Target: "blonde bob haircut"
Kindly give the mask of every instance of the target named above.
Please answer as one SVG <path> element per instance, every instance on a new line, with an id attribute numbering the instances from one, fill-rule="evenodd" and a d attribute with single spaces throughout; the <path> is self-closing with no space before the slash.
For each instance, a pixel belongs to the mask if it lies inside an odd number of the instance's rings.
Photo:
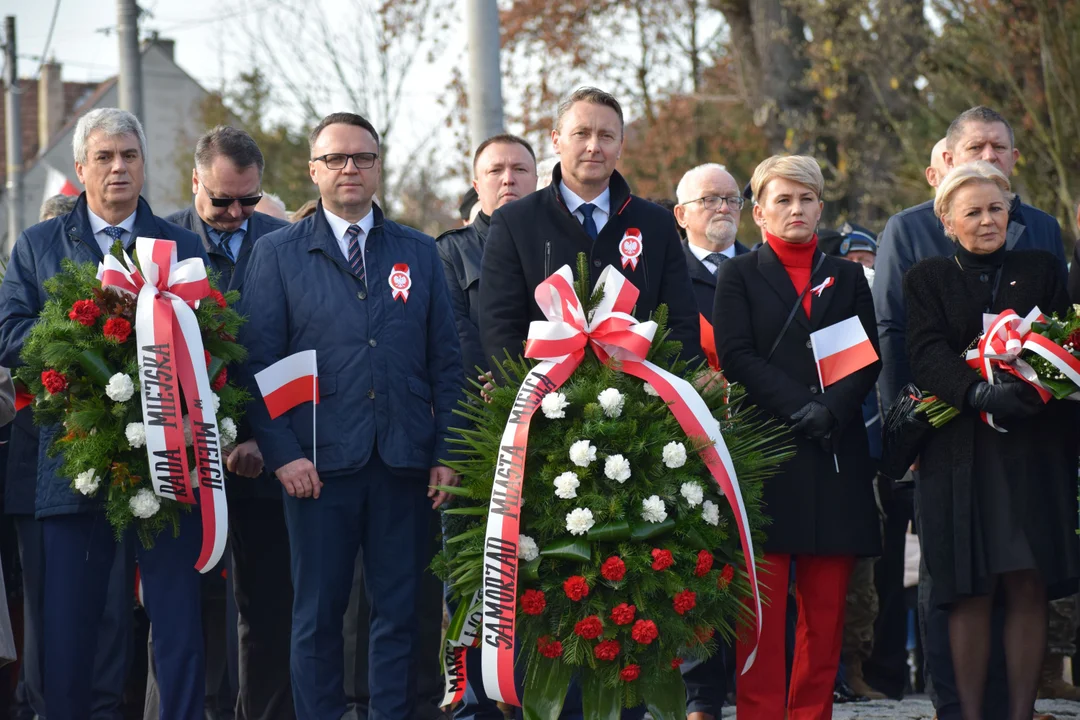
<path id="1" fill-rule="evenodd" d="M 764 199 L 764 189 L 770 181 L 777 178 L 783 178 L 805 186 L 814 192 L 821 201 L 824 187 L 824 178 L 817 162 L 813 157 L 799 155 L 793 156 L 774 155 L 760 163 L 756 168 L 751 179 L 751 186 L 754 204 L 760 204 Z"/>
<path id="2" fill-rule="evenodd" d="M 984 161 L 975 161 L 953 168 L 942 180 L 937 188 L 934 203 L 934 211 L 939 221 L 951 214 L 953 200 L 957 191 L 964 186 L 975 183 L 996 184 L 1002 192 L 1006 205 L 1011 205 L 1014 197 L 1009 180 L 998 168 Z"/>

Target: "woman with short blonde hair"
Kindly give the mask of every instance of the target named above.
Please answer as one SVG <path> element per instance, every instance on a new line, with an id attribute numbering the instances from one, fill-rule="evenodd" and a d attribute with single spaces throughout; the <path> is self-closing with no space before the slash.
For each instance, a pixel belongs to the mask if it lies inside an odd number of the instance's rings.
<path id="1" fill-rule="evenodd" d="M 977 161 L 954 168 L 947 174 L 937 187 L 934 203 L 934 212 L 940 221 L 946 216 L 951 216 L 953 200 L 959 190 L 963 187 L 973 183 L 985 183 L 997 185 L 1007 206 L 1010 206 L 1015 196 L 1011 191 L 1011 186 L 1007 177 L 998 169 L 992 165 L 983 161 Z M 951 236 L 954 241 L 957 239 Z"/>
<path id="2" fill-rule="evenodd" d="M 777 155 L 769 158 L 759 164 L 755 170 L 751 179 L 751 188 L 756 205 L 764 199 L 764 192 L 769 182 L 776 178 L 783 178 L 802 185 L 813 191 L 820 201 L 825 183 L 818 163 L 814 158 L 806 156 L 787 156 Z"/>

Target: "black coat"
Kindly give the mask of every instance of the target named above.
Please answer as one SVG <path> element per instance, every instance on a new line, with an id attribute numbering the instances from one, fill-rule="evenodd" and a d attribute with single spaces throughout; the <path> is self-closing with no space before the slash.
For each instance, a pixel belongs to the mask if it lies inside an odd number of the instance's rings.
<path id="1" fill-rule="evenodd" d="M 1039 414 L 1020 423 L 1005 425 L 1009 432 L 1001 435 L 984 424 L 965 403 L 966 392 L 982 378 L 961 359 L 961 354 L 982 331 L 982 315 L 990 296 L 984 275 L 963 271 L 951 256 L 924 260 L 909 271 L 903 283 L 907 312 L 907 341 L 911 369 L 918 387 L 965 411 L 934 433 L 921 453 L 916 495 L 923 558 L 933 579 L 935 602 L 947 603 L 959 596 L 985 593 L 989 588 L 984 555 L 980 552 L 982 527 L 977 512 L 980 488 L 987 488 L 985 475 L 973 471 L 976 455 L 994 454 L 1006 477 L 1010 505 L 1027 540 L 1039 570 L 1054 594 L 1062 594 L 1080 574 L 1080 550 L 1075 532 L 1077 525 L 1077 405 L 1067 401 L 1053 401 Z M 1024 316 L 1036 305 L 1046 313 L 1065 311 L 1069 306 L 1060 260 L 1047 252 L 1029 250 L 1006 252 L 997 296 L 989 307 L 993 314 L 1009 308 Z"/>
<path id="2" fill-rule="evenodd" d="M 720 362 L 728 379 L 745 386 L 750 404 L 785 422 L 809 401 L 825 404 L 837 421 L 832 446 L 838 458 L 839 474 L 835 469 L 833 453 L 818 441 L 800 435 L 791 438 L 797 454 L 764 483 L 764 512 L 773 520 L 766 530 L 765 552 L 790 554 L 872 556 L 880 552 L 880 533 L 872 486 L 873 472 L 861 407 L 879 372 L 878 361 L 821 390 L 809 338 L 813 332 L 857 315 L 873 345 L 878 348 L 872 297 L 860 264 L 826 256 L 811 281 L 815 287 L 831 275 L 835 282 L 812 300 L 810 319 L 799 307 L 770 360 L 766 359 L 798 295 L 783 265 L 768 244 L 758 250 L 724 262 L 719 269 L 713 316 L 716 344 Z M 816 265 L 822 253 L 816 250 L 812 262 Z"/>
<path id="3" fill-rule="evenodd" d="M 700 314 L 707 319 L 712 317 L 716 284 L 716 276 L 708 270 L 704 264 L 696 257 L 690 249 L 687 241 L 683 240 L 682 245 L 695 297 Z M 734 247 L 736 257 L 749 253 L 751 251 L 736 240 Z"/>
<path id="4" fill-rule="evenodd" d="M 455 317 L 466 379 L 475 379 L 477 375 L 476 367 L 487 369 L 489 364 L 485 359 L 480 340 L 479 321 L 479 282 L 484 248 L 491 220 L 481 212 L 470 225 L 448 231 L 437 238 L 436 247 L 442 260 Z"/>
<path id="5" fill-rule="evenodd" d="M 700 355 L 699 320 L 673 215 L 664 208 L 630 194 L 629 186 L 617 171 L 610 177 L 610 216 L 595 242 L 586 234 L 581 223 L 568 211 L 559 191 L 561 168 L 555 165 L 551 185 L 500 208 L 493 215 L 483 258 L 479 316 L 481 339 L 486 358 L 504 358 L 504 348 L 514 356 L 521 355 L 531 321 L 545 319 L 534 299 L 534 288 L 563 265 L 569 265 L 576 275 L 577 255 L 583 252 L 589 257 L 590 287 L 594 286 L 605 266 L 613 265 L 641 291 L 633 315 L 645 321 L 662 302 L 668 306 L 670 339 L 683 343 L 683 358 Z M 619 244 L 628 228 L 639 229 L 644 249 L 635 270 L 622 266 Z"/>

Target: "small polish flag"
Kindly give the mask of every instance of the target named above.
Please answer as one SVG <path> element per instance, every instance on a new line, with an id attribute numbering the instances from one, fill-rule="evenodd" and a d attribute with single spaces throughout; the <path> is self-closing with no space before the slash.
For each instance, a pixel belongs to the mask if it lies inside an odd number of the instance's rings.
<path id="1" fill-rule="evenodd" d="M 56 195 L 76 196 L 81 193 L 73 182 L 63 173 L 50 165 L 46 165 L 46 176 L 44 186 L 44 193 L 43 202 Z"/>
<path id="2" fill-rule="evenodd" d="M 810 339 L 822 389 L 871 364 L 878 359 L 878 355 L 869 339 L 861 322 L 857 315 L 810 334 Z"/>
<path id="3" fill-rule="evenodd" d="M 312 349 L 298 352 L 286 357 L 257 373 L 255 378 L 272 420 L 306 401 L 318 403 L 318 375 L 316 359 L 316 351 Z"/>

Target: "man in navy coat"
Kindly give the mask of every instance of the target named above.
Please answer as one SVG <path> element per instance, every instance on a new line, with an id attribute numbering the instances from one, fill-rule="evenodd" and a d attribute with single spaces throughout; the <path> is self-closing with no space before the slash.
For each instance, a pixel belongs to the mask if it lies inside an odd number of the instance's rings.
<path id="1" fill-rule="evenodd" d="M 267 467 L 274 471 L 284 489 L 294 588 L 291 661 L 295 713 L 306 720 L 338 720 L 347 711 L 343 680 L 343 616 L 348 603 L 357 551 L 363 549 L 364 577 L 371 608 L 369 680 L 371 720 L 399 720 L 411 717 L 415 703 L 418 587 L 428 555 L 431 512 L 447 498 L 436 486 L 454 483 L 456 477 L 441 462 L 448 457 L 452 412 L 460 393 L 462 359 L 441 262 L 432 238 L 386 219 L 373 200 L 381 173 L 379 135 L 365 118 L 351 113 L 335 113 L 323 119 L 310 135 L 310 173 L 322 196 L 316 213 L 290 227 L 263 237 L 253 250 L 241 307 L 249 319 L 239 338 L 248 349 L 247 377 L 298 351 L 316 349 L 319 374 L 318 430 L 314 430 L 312 404 L 304 404 L 271 421 L 261 401 L 249 404 L 250 419 Z"/>
<path id="2" fill-rule="evenodd" d="M 207 258 L 196 235 L 156 216 L 140 195 L 144 179 L 146 141 L 139 119 L 124 110 L 105 108 L 90 111 L 79 120 L 74 133 L 75 172 L 86 189 L 71 212 L 33 226 L 18 237 L 0 291 L 0 365 L 17 368 L 21 363 L 19 353 L 47 298 L 42 283 L 59 272 L 62 259 L 98 263 L 118 239 L 131 255 L 137 237 L 170 239 L 176 243 L 178 259 Z M 45 700 L 50 718 L 89 718 L 97 631 L 104 610 L 109 573 L 119 547 L 103 511 L 104 492 L 92 498 L 73 492 L 70 480 L 57 474 L 62 458 L 45 454 L 58 428 L 41 428 L 35 507 L 43 526 L 45 566 L 44 642 Z M 179 536 L 164 531 L 149 551 L 135 540 L 143 584 L 146 609 L 155 627 L 155 656 L 160 682 L 162 719 L 188 720 L 203 715 L 204 698 L 202 625 L 199 610 L 200 574 L 193 568 L 200 552 L 201 530 L 198 513 L 181 513 Z"/>
<path id="3" fill-rule="evenodd" d="M 246 421 L 239 430 L 239 442 L 226 458 L 229 523 L 230 578 L 237 609 L 239 630 L 237 720 L 287 720 L 294 717 L 289 671 L 290 620 L 292 599 L 288 540 L 279 484 L 270 472 L 264 472 L 262 455 Z M 246 292 L 244 282 L 253 247 L 262 236 L 288 226 L 287 222 L 254 210 L 261 197 L 264 157 L 256 142 L 245 131 L 220 125 L 206 132 L 196 143 L 192 181 L 193 205 L 170 216 L 169 220 L 198 234 L 216 272 L 220 290 Z M 216 650 L 225 648 L 227 638 L 208 638 Z M 226 612 L 219 602 L 207 602 L 207 610 Z M 216 585 L 221 576 L 210 573 Z"/>

